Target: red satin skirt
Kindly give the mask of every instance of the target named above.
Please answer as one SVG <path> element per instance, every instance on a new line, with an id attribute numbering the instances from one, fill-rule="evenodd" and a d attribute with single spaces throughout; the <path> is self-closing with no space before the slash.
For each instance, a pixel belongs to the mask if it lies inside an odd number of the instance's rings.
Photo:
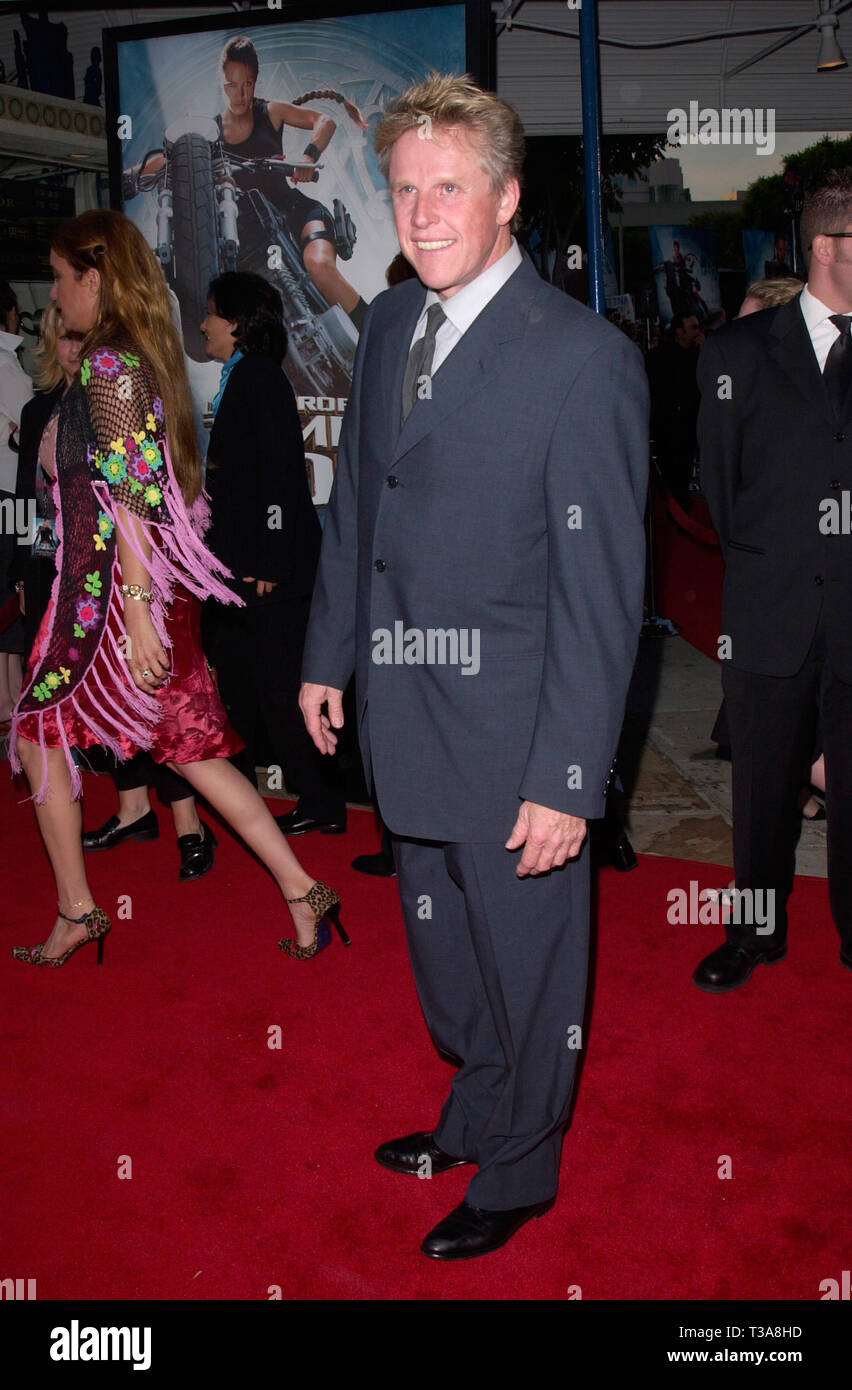
<path id="1" fill-rule="evenodd" d="M 244 742 L 231 727 L 205 659 L 201 643 L 201 601 L 178 584 L 165 621 L 170 644 L 171 678 L 153 693 L 161 707 L 161 715 L 153 731 L 153 744 L 149 751 L 155 761 L 184 763 L 229 756 L 244 748 Z M 97 737 L 69 703 L 43 711 L 43 736 L 47 747 L 60 747 L 63 741 L 57 724 L 61 718 L 67 744 L 83 748 L 98 744 Z M 77 689 L 76 700 L 83 710 L 88 710 L 97 725 L 104 722 L 96 684 L 88 675 Z M 45 614 L 31 653 L 25 683 L 26 687 L 54 613 L 52 600 Z M 18 736 L 39 743 L 38 714 L 30 714 L 18 721 Z M 110 729 L 127 759 L 141 750 L 130 735 Z M 107 621 L 115 621 L 113 613 Z"/>

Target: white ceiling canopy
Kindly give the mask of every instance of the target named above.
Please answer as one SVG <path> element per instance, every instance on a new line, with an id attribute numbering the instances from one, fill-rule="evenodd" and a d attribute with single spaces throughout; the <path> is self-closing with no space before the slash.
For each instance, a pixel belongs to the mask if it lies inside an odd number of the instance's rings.
<path id="1" fill-rule="evenodd" d="M 606 133 L 665 131 L 669 109 L 712 108 L 774 109 L 776 131 L 848 131 L 852 125 L 852 0 L 833 0 L 834 37 L 851 66 L 833 71 L 817 72 L 821 38 L 815 23 L 820 13 L 820 0 L 637 0 L 598 0 L 603 128 Z M 497 19 L 509 22 L 497 39 L 499 94 L 517 108 L 528 135 L 574 134 L 581 133 L 579 27 L 579 7 L 560 0 L 502 0 L 492 6 Z"/>

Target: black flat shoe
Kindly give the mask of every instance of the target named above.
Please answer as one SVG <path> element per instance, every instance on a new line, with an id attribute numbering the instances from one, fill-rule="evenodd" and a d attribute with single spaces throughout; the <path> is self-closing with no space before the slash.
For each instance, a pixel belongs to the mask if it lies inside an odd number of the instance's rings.
<path id="1" fill-rule="evenodd" d="M 342 821 L 326 821 L 309 815 L 300 810 L 297 804 L 290 812 L 274 818 L 282 833 L 288 836 L 303 834 L 311 831 L 318 830 L 325 834 L 343 834 L 346 830 L 346 819 L 345 812 Z"/>
<path id="2" fill-rule="evenodd" d="M 753 952 L 726 942 L 702 960 L 693 975 L 693 982 L 700 988 L 708 992 L 719 993 L 739 987 L 749 979 L 755 967 L 761 963 L 775 963 L 786 956 L 786 943 L 761 952 Z"/>
<path id="3" fill-rule="evenodd" d="M 111 849 L 128 839 L 143 841 L 156 840 L 159 836 L 159 827 L 156 812 L 152 808 L 146 815 L 131 824 L 120 826 L 118 815 L 113 815 L 99 828 L 82 834 L 83 849 L 88 851 Z"/>
<path id="4" fill-rule="evenodd" d="M 373 1155 L 381 1165 L 398 1172 L 414 1174 L 422 1173 L 432 1175 L 472 1162 L 466 1158 L 458 1158 L 448 1155 L 435 1143 L 432 1132 L 417 1132 L 380 1145 Z"/>
<path id="5" fill-rule="evenodd" d="M 214 834 L 208 825 L 202 822 L 202 834 L 189 834 L 178 837 L 177 844 L 181 860 L 179 875 L 181 882 L 196 879 L 209 871 L 214 865 L 214 852 L 218 843 Z"/>
<path id="6" fill-rule="evenodd" d="M 529 1220 L 542 1215 L 553 1206 L 553 1199 L 543 1202 L 510 1210 L 494 1211 L 477 1208 L 463 1201 L 426 1236 L 420 1247 L 423 1253 L 435 1259 L 452 1260 L 471 1258 L 488 1253 L 501 1247 Z"/>
<path id="7" fill-rule="evenodd" d="M 351 867 L 359 872 L 374 876 L 396 876 L 396 869 L 394 859 L 380 851 L 374 854 L 365 854 L 357 856 L 351 862 Z"/>

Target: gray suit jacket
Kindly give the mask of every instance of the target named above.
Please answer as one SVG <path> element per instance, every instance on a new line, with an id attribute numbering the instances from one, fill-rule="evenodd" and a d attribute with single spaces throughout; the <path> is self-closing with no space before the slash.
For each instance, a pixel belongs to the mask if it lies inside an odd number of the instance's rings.
<path id="1" fill-rule="evenodd" d="M 363 325 L 326 523 L 303 663 L 303 680 L 344 689 L 355 669 L 359 735 L 364 764 L 388 827 L 399 835 L 453 841 L 505 840 L 524 798 L 588 819 L 600 816 L 623 715 L 642 614 L 645 503 L 648 448 L 646 379 L 639 350 L 606 321 L 540 279 L 527 257 L 474 322 L 431 379 L 431 398 L 420 399 L 400 429 L 402 382 L 410 341 L 426 293 L 418 280 L 407 281 L 373 300 Z"/>

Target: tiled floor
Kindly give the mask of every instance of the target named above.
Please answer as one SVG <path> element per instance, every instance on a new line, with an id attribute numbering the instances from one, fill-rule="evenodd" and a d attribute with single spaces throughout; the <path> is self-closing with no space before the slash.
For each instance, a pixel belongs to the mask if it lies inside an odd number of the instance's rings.
<path id="1" fill-rule="evenodd" d="M 643 638 L 631 688 L 619 760 L 629 800 L 629 832 L 636 851 L 732 864 L 730 763 L 717 759 L 710 735 L 721 700 L 719 666 L 679 637 Z M 804 822 L 797 853 L 796 872 L 824 877 L 826 873 L 825 822 Z"/>

